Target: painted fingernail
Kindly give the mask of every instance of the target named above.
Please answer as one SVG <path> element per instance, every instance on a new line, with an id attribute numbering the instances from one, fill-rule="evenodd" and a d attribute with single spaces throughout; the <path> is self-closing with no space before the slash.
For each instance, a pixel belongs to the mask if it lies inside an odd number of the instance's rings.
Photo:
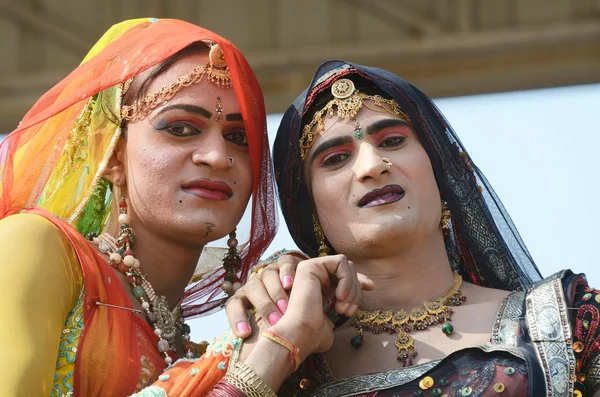
<path id="1" fill-rule="evenodd" d="M 270 325 L 272 326 L 276 324 L 281 318 L 281 316 L 280 314 L 276 312 L 272 312 L 267 316 L 267 320 Z"/>
<path id="2" fill-rule="evenodd" d="M 289 275 L 285 275 L 283 278 L 283 285 L 284 289 L 287 289 L 292 287 L 293 281 L 292 277 Z"/>
<path id="3" fill-rule="evenodd" d="M 250 332 L 250 328 L 247 322 L 244 322 L 242 321 L 237 323 L 236 327 L 238 334 L 243 335 L 244 335 Z"/>
<path id="4" fill-rule="evenodd" d="M 349 291 L 347 291 L 343 293 L 342 296 L 341 301 L 345 301 L 347 298 L 349 294 Z"/>
<path id="5" fill-rule="evenodd" d="M 285 313 L 287 309 L 288 305 L 287 301 L 283 298 L 277 301 L 277 306 L 279 310 L 283 313 Z"/>

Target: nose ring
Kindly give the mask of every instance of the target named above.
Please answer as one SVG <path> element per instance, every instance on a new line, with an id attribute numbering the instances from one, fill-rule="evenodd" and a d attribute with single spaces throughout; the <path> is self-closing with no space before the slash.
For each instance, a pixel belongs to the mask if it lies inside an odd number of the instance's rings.
<path id="1" fill-rule="evenodd" d="M 233 167 L 235 161 L 233 157 L 229 156 L 228 157 L 230 162 L 228 166 L 225 168 L 228 170 Z"/>
<path id="2" fill-rule="evenodd" d="M 387 167 L 387 171 L 389 171 L 390 170 L 392 166 L 392 162 L 387 158 L 382 158 L 382 161 L 385 163 Z"/>

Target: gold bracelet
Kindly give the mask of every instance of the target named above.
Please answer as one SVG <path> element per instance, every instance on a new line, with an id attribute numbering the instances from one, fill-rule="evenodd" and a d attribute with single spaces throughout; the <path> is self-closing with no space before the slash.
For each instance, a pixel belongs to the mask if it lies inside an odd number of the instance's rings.
<path id="1" fill-rule="evenodd" d="M 271 261 L 257 266 L 252 270 L 250 278 L 260 275 L 264 269 L 265 268 L 272 263 L 276 261 Z"/>
<path id="2" fill-rule="evenodd" d="M 275 393 L 265 381 L 261 378 L 249 367 L 241 362 L 237 362 L 233 368 L 228 371 L 224 378 L 228 382 L 237 388 L 249 397 L 277 397 Z"/>
<path id="3" fill-rule="evenodd" d="M 263 337 L 268 339 L 278 344 L 286 349 L 290 352 L 290 356 L 293 368 L 292 373 L 296 371 L 301 363 L 299 353 L 300 352 L 299 348 L 294 345 L 286 339 L 274 332 L 268 330 L 261 333 L 258 337 Z"/>

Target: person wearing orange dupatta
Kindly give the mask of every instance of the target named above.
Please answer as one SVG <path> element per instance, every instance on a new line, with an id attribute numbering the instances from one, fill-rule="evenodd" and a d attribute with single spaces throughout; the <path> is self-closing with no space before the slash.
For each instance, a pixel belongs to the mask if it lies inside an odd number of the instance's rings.
<path id="1" fill-rule="evenodd" d="M 163 371 L 181 357 L 196 359 L 203 349 L 189 341 L 189 328 L 182 319 L 220 309 L 226 293 L 231 294 L 245 281 L 250 270 L 272 240 L 276 230 L 276 212 L 263 97 L 257 81 L 245 58 L 230 42 L 208 30 L 177 20 L 147 18 L 126 21 L 112 27 L 91 50 L 80 66 L 48 92 L 33 107 L 0 146 L 0 246 L 3 274 L 0 284 L 3 320 L 0 332 L 4 354 L 2 395 L 128 396 L 158 381 Z M 238 339 L 220 340 L 197 364 L 194 395 L 206 395 L 221 378 Z M 205 244 L 230 234 L 225 262 L 187 287 Z M 235 229 L 252 194 L 252 223 L 248 243 L 237 248 Z"/>

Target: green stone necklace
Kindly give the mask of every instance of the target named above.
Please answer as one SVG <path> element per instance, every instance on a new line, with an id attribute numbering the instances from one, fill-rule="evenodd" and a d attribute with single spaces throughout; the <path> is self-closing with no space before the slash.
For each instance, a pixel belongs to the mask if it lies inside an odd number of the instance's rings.
<path id="1" fill-rule="evenodd" d="M 442 323 L 442 332 L 449 337 L 453 332 L 453 327 L 450 322 L 454 307 L 461 305 L 466 299 L 461 290 L 462 278 L 459 274 L 455 274 L 452 288 L 441 298 L 434 302 L 425 302 L 422 307 L 416 307 L 412 309 L 410 314 L 403 310 L 397 312 L 376 310 L 369 312 L 358 309 L 351 319 L 351 325 L 358 330 L 358 335 L 352 338 L 350 344 L 357 349 L 363 346 L 365 330 L 374 334 L 385 332 L 392 334 L 397 333 L 395 345 L 398 351 L 397 359 L 405 366 L 412 366 L 412 361 L 417 355 L 414 340 L 409 334 L 411 332 L 424 330 L 434 325 Z"/>

